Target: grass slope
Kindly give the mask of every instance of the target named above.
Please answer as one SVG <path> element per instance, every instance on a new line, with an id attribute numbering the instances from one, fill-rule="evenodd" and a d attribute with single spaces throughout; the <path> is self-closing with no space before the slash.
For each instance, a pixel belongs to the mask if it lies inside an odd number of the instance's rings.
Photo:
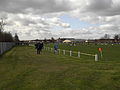
<path id="1" fill-rule="evenodd" d="M 45 51 L 40 55 L 36 55 L 35 51 L 33 47 L 28 47 L 22 46 L 24 47 L 16 47 L 2 56 L 0 59 L 0 90 L 120 90 L 120 62 L 116 61 L 117 62 L 110 61 L 106 61 L 96 62 L 95 63 L 93 59 L 75 58 L 67 56 L 59 55 L 55 55 L 49 52 L 45 52 Z"/>

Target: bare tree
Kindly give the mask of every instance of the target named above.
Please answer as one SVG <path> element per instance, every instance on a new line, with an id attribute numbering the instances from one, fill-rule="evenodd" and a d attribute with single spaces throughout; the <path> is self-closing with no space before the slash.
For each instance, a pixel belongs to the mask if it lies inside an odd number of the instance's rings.
<path id="1" fill-rule="evenodd" d="M 120 34 L 115 34 L 114 37 L 115 41 L 116 40 L 120 39 Z"/>
<path id="2" fill-rule="evenodd" d="M 4 25 L 6 25 L 6 24 L 3 19 L 4 18 L 1 18 L 0 25 L 0 31 L 1 33 L 4 29 Z"/>
<path id="3" fill-rule="evenodd" d="M 55 41 L 55 40 L 52 36 L 51 39 L 52 43 L 56 42 Z"/>
<path id="4" fill-rule="evenodd" d="M 6 25 L 1 17 L 0 26 L 0 42 L 13 42 L 13 38 L 11 33 L 9 32 L 4 32 L 4 25 Z"/>
<path id="5" fill-rule="evenodd" d="M 105 34 L 101 39 L 110 39 L 110 35 L 109 34 Z"/>

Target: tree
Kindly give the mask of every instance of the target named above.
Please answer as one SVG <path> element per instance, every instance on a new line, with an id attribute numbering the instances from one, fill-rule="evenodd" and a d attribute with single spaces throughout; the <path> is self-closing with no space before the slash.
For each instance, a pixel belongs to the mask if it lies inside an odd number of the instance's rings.
<path id="1" fill-rule="evenodd" d="M 115 34 L 114 37 L 115 42 L 118 43 L 120 38 L 120 34 Z"/>
<path id="2" fill-rule="evenodd" d="M 105 34 L 101 39 L 110 39 L 110 35 L 109 34 Z"/>
<path id="3" fill-rule="evenodd" d="M 7 42 L 13 42 L 14 41 L 11 33 L 9 32 L 4 32 L 4 41 Z"/>
<path id="4" fill-rule="evenodd" d="M 114 37 L 115 41 L 116 40 L 120 39 L 120 35 L 119 34 L 115 34 Z"/>
<path id="5" fill-rule="evenodd" d="M 11 33 L 9 32 L 0 32 L 0 42 L 13 42 L 14 41 Z"/>
<path id="6" fill-rule="evenodd" d="M 15 34 L 14 41 L 17 42 L 19 42 L 20 41 L 18 36 L 16 32 Z"/>
<path id="7" fill-rule="evenodd" d="M 46 37 L 44 40 L 45 44 L 47 41 Z"/>
<path id="8" fill-rule="evenodd" d="M 1 19 L 0 24 L 0 42 L 13 42 L 13 38 L 11 33 L 9 32 L 4 32 L 4 25 L 6 25 L 3 20 L 4 19 Z"/>
<path id="9" fill-rule="evenodd" d="M 55 40 L 52 36 L 51 39 L 52 43 L 56 42 L 55 41 Z"/>
<path id="10" fill-rule="evenodd" d="M 4 18 L 1 18 L 0 27 L 0 31 L 1 33 L 4 29 L 4 25 L 6 25 L 6 24 L 3 19 Z"/>

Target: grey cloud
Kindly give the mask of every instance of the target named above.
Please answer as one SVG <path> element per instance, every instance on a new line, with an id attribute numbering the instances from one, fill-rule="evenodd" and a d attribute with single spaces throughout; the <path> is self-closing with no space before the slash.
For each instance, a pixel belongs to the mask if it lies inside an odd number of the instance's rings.
<path id="1" fill-rule="evenodd" d="M 55 26 L 67 28 L 70 26 L 69 24 L 61 22 L 59 18 L 55 17 L 56 16 L 49 18 L 44 18 L 38 15 L 33 15 L 29 14 L 31 15 L 27 14 L 29 15 L 25 14 L 9 14 L 7 19 L 6 20 L 7 22 L 6 31 L 9 31 L 13 33 L 14 35 L 14 33 L 18 33 L 19 36 L 20 34 L 20 39 L 26 38 L 26 39 L 30 39 L 32 36 L 34 39 L 38 37 L 39 39 L 39 37 L 42 38 L 46 37 L 46 38 L 55 36 L 56 37 L 58 33 L 56 33 L 54 34 L 51 30 L 51 28 L 55 27 Z M 28 35 L 28 38 L 27 37 Z"/>
<path id="2" fill-rule="evenodd" d="M 59 3 L 57 0 L 3 0 L 1 1 L 0 2 L 0 11 L 3 11 L 11 13 L 28 13 L 30 11 L 33 13 L 36 11 L 36 12 L 41 13 L 45 13 L 58 12 L 67 11 L 71 10 L 70 6 L 69 1 L 65 0 L 61 0 Z M 26 12 L 27 10 L 28 12 Z"/>
<path id="3" fill-rule="evenodd" d="M 6 18 L 8 18 L 8 14 L 4 12 L 0 12 L 0 18 L 8 19 Z"/>
<path id="4" fill-rule="evenodd" d="M 120 20 L 119 21 L 120 15 L 120 1 L 118 0 L 74 0 L 1 0 L 0 3 L 0 19 L 1 17 L 5 18 L 8 24 L 7 25 L 8 29 L 5 29 L 14 33 L 16 33 L 17 32 L 20 36 L 21 39 L 26 39 L 46 38 L 63 36 L 64 37 L 86 38 L 92 38 L 96 37 L 97 38 L 103 36 L 102 34 L 109 33 L 107 34 L 120 33 L 120 28 L 119 24 Z M 94 23 L 94 24 L 98 23 L 101 24 L 95 27 L 82 29 L 78 30 L 74 30 L 71 28 L 69 23 L 65 23 L 59 20 L 59 17 L 62 13 L 64 16 L 67 12 L 68 15 L 75 16 L 81 19 L 82 22 L 82 20 L 90 23 Z M 62 27 L 63 31 L 57 30 L 56 29 L 53 33 L 51 29 L 55 27 Z M 76 4 L 82 2 L 84 4 Z M 19 14 L 22 14 L 22 16 L 19 16 Z M 75 2 L 73 3 L 71 3 L 71 1 Z M 108 22 L 110 24 L 107 26 Z M 73 12 L 73 10 L 75 11 L 77 12 Z M 119 2 L 117 3 L 116 1 L 117 1 Z M 77 7 L 77 11 L 76 9 Z"/>
<path id="5" fill-rule="evenodd" d="M 93 11 L 97 11 L 95 12 L 100 11 L 101 11 L 111 8 L 112 2 L 112 0 L 90 0 L 90 2 L 88 3 L 90 3 L 87 7 L 88 10 Z"/>
<path id="6" fill-rule="evenodd" d="M 116 2 L 116 0 L 89 0 L 89 5 L 85 6 L 84 10 L 82 11 L 92 13 L 102 16 L 109 16 L 120 15 L 120 4 L 117 3 L 120 3 L 120 2 Z"/>

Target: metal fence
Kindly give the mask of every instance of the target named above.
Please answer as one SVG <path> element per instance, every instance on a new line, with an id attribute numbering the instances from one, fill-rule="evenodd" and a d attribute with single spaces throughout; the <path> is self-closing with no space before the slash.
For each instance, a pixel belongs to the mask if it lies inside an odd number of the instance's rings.
<path id="1" fill-rule="evenodd" d="M 13 47 L 15 44 L 14 42 L 0 42 L 0 56 L 2 54 Z"/>

